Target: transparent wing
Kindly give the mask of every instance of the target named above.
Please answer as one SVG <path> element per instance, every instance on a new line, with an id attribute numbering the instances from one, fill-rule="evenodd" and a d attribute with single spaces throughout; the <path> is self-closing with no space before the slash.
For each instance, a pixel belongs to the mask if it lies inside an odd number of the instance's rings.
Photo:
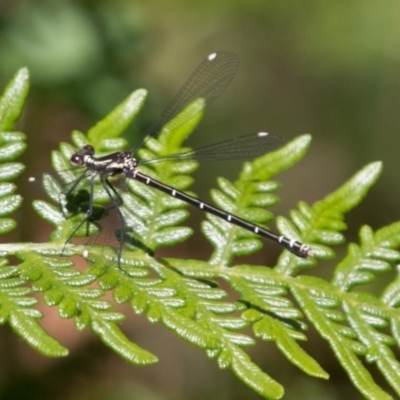
<path id="1" fill-rule="evenodd" d="M 227 52 L 217 52 L 211 54 L 204 59 L 198 66 L 164 110 L 160 116 L 144 133 L 141 139 L 135 145 L 132 150 L 133 154 L 143 145 L 147 137 L 157 137 L 164 125 L 175 117 L 187 107 L 190 103 L 199 98 L 203 98 L 208 107 L 215 99 L 219 97 L 229 84 L 236 74 L 239 66 L 239 59 L 235 54 Z M 187 117 L 183 116 L 180 118 L 176 118 L 170 128 L 172 130 L 186 122 Z"/>
<path id="2" fill-rule="evenodd" d="M 283 146 L 285 142 L 284 139 L 276 135 L 263 132 L 259 132 L 251 134 L 232 138 L 228 140 L 205 146 L 183 153 L 177 153 L 161 157 L 148 160 L 141 160 L 139 164 L 151 164 L 168 160 L 180 160 L 193 159 L 201 161 L 225 161 L 241 159 L 249 159 L 254 158 L 275 150 Z"/>

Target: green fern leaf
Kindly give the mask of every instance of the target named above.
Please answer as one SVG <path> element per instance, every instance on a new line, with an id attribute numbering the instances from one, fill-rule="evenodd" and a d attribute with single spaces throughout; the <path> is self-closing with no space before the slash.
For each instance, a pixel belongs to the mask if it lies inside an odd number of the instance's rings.
<path id="1" fill-rule="evenodd" d="M 16 311 L 11 314 L 8 322 L 14 331 L 32 347 L 44 355 L 51 357 L 59 357 L 68 355 L 68 350 L 52 337 L 45 332 L 43 328 L 37 323 L 36 319 L 43 316 L 40 314 L 33 316 L 28 313 L 21 313 Z"/>
<path id="2" fill-rule="evenodd" d="M 21 196 L 15 193 L 16 189 L 15 185 L 6 181 L 14 179 L 24 170 L 24 165 L 13 161 L 22 154 L 26 147 L 24 134 L 19 132 L 11 131 L 22 110 L 23 105 L 29 88 L 28 71 L 22 68 L 15 76 L 9 84 L 0 99 L 0 234 L 4 234 L 14 229 L 16 225 L 15 220 L 6 217 L 17 210 L 22 202 Z"/>
<path id="3" fill-rule="evenodd" d="M 0 268 L 0 323 L 3 324 L 7 322 L 14 331 L 23 339 L 39 352 L 50 357 L 56 357 L 68 355 L 68 351 L 44 331 L 38 323 L 37 319 L 42 317 L 41 313 L 31 307 L 37 304 L 37 300 L 32 296 L 32 290 L 26 287 L 23 279 L 17 278 L 17 268 L 6 266 L 4 259 L 3 264 Z"/>
<path id="4" fill-rule="evenodd" d="M 0 99 L 0 132 L 6 132 L 11 130 L 21 114 L 29 88 L 29 71 L 25 68 L 21 68 L 8 85 Z"/>
<path id="5" fill-rule="evenodd" d="M 102 319 L 95 318 L 92 322 L 91 327 L 92 331 L 98 335 L 104 343 L 115 351 L 115 352 L 128 361 L 134 364 L 143 365 L 152 364 L 158 361 L 157 357 L 141 348 L 133 343 L 128 341 L 126 338 L 115 324 L 107 322 Z"/>
<path id="6" fill-rule="evenodd" d="M 119 138 L 133 120 L 143 105 L 147 92 L 143 89 L 139 89 L 133 93 L 110 113 L 107 117 L 98 123 L 88 131 L 87 140 L 84 142 L 76 137 L 77 132 L 75 132 L 74 143 L 80 147 L 88 142 L 100 151 L 113 151 L 113 149 L 119 149 L 125 142 L 120 140 Z"/>
<path id="7" fill-rule="evenodd" d="M 135 234 L 139 237 L 143 246 L 154 251 L 158 248 L 172 245 L 185 240 L 193 233 L 190 228 L 176 226 L 185 220 L 188 216 L 185 203 L 170 196 L 153 190 L 134 180 L 130 180 L 127 185 L 131 193 L 123 195 L 124 205 L 124 215 L 128 225 L 134 227 Z M 144 159 L 154 159 L 155 161 L 143 168 L 144 172 L 179 190 L 185 190 L 191 185 L 193 180 L 189 175 L 197 168 L 197 163 L 192 160 L 184 160 L 171 162 L 167 160 L 162 163 L 157 163 L 157 158 L 188 149 L 182 149 L 182 143 L 194 129 L 201 118 L 204 102 L 199 100 L 194 102 L 181 112 L 177 117 L 164 127 L 160 140 L 151 139 L 146 141 L 146 147 L 139 152 L 140 157 Z M 178 126 L 171 132 L 169 126 Z M 179 124 L 176 123 L 182 120 L 187 121 Z"/>
<path id="8" fill-rule="evenodd" d="M 14 179 L 24 170 L 24 166 L 20 163 L 12 161 L 22 154 L 26 147 L 24 133 L 12 131 L 15 123 L 21 113 L 29 89 L 28 73 L 27 69 L 21 69 L 10 82 L 0 100 L 0 228 L 0 234 L 4 234 L 15 228 L 16 224 L 14 220 L 6 217 L 18 209 L 22 202 L 22 197 L 15 193 L 16 185 L 6 181 Z M 37 321 L 42 316 L 40 312 L 34 308 L 38 301 L 33 296 L 33 291 L 27 287 L 25 280 L 18 276 L 18 267 L 9 266 L 7 258 L 0 258 L 0 324 L 8 323 L 13 330 L 23 339 L 38 351 L 50 357 L 66 356 L 69 352 L 60 343 L 46 333 Z M 0 251 L 0 256 L 5 256 L 9 253 Z"/>
<path id="9" fill-rule="evenodd" d="M 331 285 L 315 278 L 301 276 L 301 280 L 304 284 L 303 288 L 293 288 L 292 292 L 303 308 L 304 312 L 317 329 L 329 342 L 337 357 L 350 376 L 356 387 L 368 398 L 390 398 L 390 396 L 381 390 L 373 380 L 370 374 L 359 360 L 359 356 L 365 356 L 368 362 L 376 362 L 377 366 L 395 391 L 399 394 L 400 365 L 389 348 L 395 344 L 395 339 L 379 331 L 388 327 L 390 319 L 394 327 L 398 322 L 399 318 L 396 312 L 388 310 L 385 306 L 386 301 L 391 302 L 389 293 L 394 293 L 395 284 L 391 284 L 383 296 L 383 302 L 369 294 L 360 292 L 350 292 L 354 287 L 367 284 L 376 278 L 376 273 L 383 273 L 390 270 L 390 262 L 396 262 L 400 257 L 400 252 L 392 250 L 400 245 L 400 223 L 383 228 L 375 233 L 368 227 L 363 227 L 360 232 L 361 245 L 350 244 L 348 254 L 336 269 Z M 373 164 L 355 177 L 374 175 L 367 173 L 377 167 Z M 321 286 L 319 290 L 315 290 L 317 286 Z"/>
<path id="10" fill-rule="evenodd" d="M 138 247 L 128 243 L 118 264 L 118 252 L 110 246 L 64 244 L 71 235 L 83 236 L 100 232 L 96 224 L 85 225 L 88 187 L 82 181 L 72 202 L 64 196 L 82 170 L 70 168 L 69 160 L 76 148 L 90 143 L 100 152 L 119 151 L 127 144 L 120 136 L 142 108 L 146 92 L 139 89 L 85 134 L 78 131 L 72 132 L 72 144 L 64 143 L 51 155 L 58 178 L 50 174 L 43 176 L 43 186 L 49 197 L 48 201 L 35 201 L 33 205 L 38 214 L 55 227 L 48 244 L 0 244 L 0 323 L 8 323 L 20 337 L 43 354 L 54 357 L 66 355 L 67 350 L 43 330 L 38 321 L 41 317 L 34 293 L 40 293 L 47 307 L 56 307 L 60 318 L 73 319 L 78 330 L 89 329 L 106 345 L 130 363 L 144 365 L 157 362 L 156 356 L 127 339 L 119 327 L 125 316 L 114 308 L 115 304 L 129 303 L 134 313 L 145 314 L 150 323 L 160 322 L 179 337 L 200 348 L 222 368 L 230 368 L 241 380 L 264 398 L 277 399 L 284 395 L 283 387 L 254 363 L 245 349 L 256 344 L 255 338 L 273 342 L 289 362 L 313 377 L 327 379 L 329 374 L 298 344 L 306 339 L 307 324 L 311 324 L 328 343 L 353 383 L 367 399 L 387 399 L 392 398 L 375 383 L 363 360 L 375 364 L 393 390 L 400 396 L 400 365 L 391 348 L 400 342 L 400 320 L 397 308 L 400 303 L 400 277 L 388 284 L 380 298 L 360 290 L 390 271 L 400 258 L 400 222 L 374 232 L 368 225 L 360 229 L 360 244 L 349 244 L 347 255 L 339 263 L 330 282 L 303 273 L 320 261 L 336 256 L 331 248 L 344 242 L 344 215 L 361 201 L 380 174 L 381 163 L 367 165 L 339 189 L 313 205 L 300 202 L 289 218 L 277 217 L 279 231 L 286 236 L 310 244 L 314 258 L 301 259 L 284 250 L 275 267 L 247 265 L 230 266 L 236 257 L 254 253 L 263 245 L 259 237 L 211 216 L 205 218 L 201 229 L 214 248 L 208 261 L 153 257 L 153 251 L 184 241 L 191 235 L 191 230 L 182 225 L 188 216 L 185 203 L 131 180 L 117 186 L 123 199 L 122 211 L 128 230 Z M 279 183 L 271 180 L 280 172 L 295 165 L 306 153 L 312 138 L 305 134 L 279 150 L 246 163 L 236 182 L 218 177 L 218 188 L 211 191 L 211 198 L 217 206 L 260 225 L 271 222 L 273 215 L 267 208 L 277 203 Z M 188 158 L 175 161 L 169 154 L 188 150 L 181 146 L 198 124 L 204 109 L 204 101 L 198 98 L 166 126 L 158 139 L 146 139 L 138 157 L 153 160 L 140 166 L 149 175 L 180 190 L 188 190 L 193 181 L 191 175 L 198 165 Z M 18 73 L 0 101 L 0 129 L 0 234 L 12 229 L 16 223 L 9 217 L 22 202 L 11 181 L 24 167 L 15 161 L 25 147 L 23 134 L 9 131 L 20 113 L 27 90 L 27 71 Z M 107 209 L 108 197 L 100 184 L 95 183 L 94 203 L 102 214 Z M 73 255 L 84 255 L 90 265 L 83 273 L 75 267 Z M 9 265 L 9 255 L 16 255 L 15 265 Z M 222 279 L 231 290 L 223 290 L 219 284 Z M 233 290 L 238 301 L 230 301 L 229 294 Z M 111 292 L 115 302 L 103 296 Z"/>
<path id="11" fill-rule="evenodd" d="M 310 135 L 305 135 L 277 151 L 258 158 L 252 162 L 246 162 L 238 181 L 233 184 L 224 179 L 219 179 L 219 191 L 212 190 L 212 199 L 217 206 L 231 213 L 257 224 L 263 225 L 272 219 L 272 214 L 264 208 L 273 205 L 279 200 L 276 195 L 270 193 L 280 187 L 277 183 L 270 181 L 273 176 L 292 166 L 303 157 L 310 143 Z M 259 236 L 244 230 L 214 216 L 207 215 L 207 221 L 202 224 L 203 232 L 212 244 L 215 250 L 210 260 L 210 264 L 218 264 L 229 265 L 235 256 L 249 255 L 260 249 L 262 244 Z"/>
<path id="12" fill-rule="evenodd" d="M 339 232 L 347 228 L 343 221 L 344 214 L 357 205 L 365 196 L 368 191 L 378 178 L 380 174 L 382 167 L 381 163 L 377 162 L 369 165 L 364 168 L 340 188 L 328 196 L 323 200 L 316 203 L 311 207 L 303 202 L 299 204 L 299 210 L 291 212 L 294 223 L 303 230 L 303 240 L 315 243 L 312 247 L 313 254 L 315 258 L 329 259 L 334 257 L 334 253 L 328 246 L 336 245 L 343 242 L 345 237 Z M 292 257 L 286 252 L 281 258 L 279 262 L 278 271 L 285 274 L 293 275 L 304 269 L 313 266 L 314 262 L 310 260 L 302 260 Z M 283 218 L 278 218 L 278 225 L 283 235 L 296 238 L 296 232 L 291 222 Z"/>

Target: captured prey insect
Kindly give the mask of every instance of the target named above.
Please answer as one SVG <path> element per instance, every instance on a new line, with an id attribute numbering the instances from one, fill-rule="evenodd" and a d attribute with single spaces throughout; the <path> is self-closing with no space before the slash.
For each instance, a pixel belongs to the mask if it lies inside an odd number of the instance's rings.
<path id="1" fill-rule="evenodd" d="M 139 142 L 129 151 L 122 151 L 99 157 L 95 157 L 95 149 L 90 145 L 86 145 L 71 156 L 70 163 L 75 167 L 81 167 L 83 172 L 70 187 L 66 196 L 71 195 L 84 179 L 89 179 L 90 197 L 86 217 L 73 232 L 72 237 L 83 224 L 91 219 L 93 215 L 93 193 L 95 181 L 99 180 L 104 190 L 111 202 L 111 207 L 115 208 L 120 220 L 122 236 L 119 241 L 120 245 L 118 257 L 119 264 L 121 259 L 124 234 L 126 229 L 124 216 L 120 208 L 122 204 L 122 198 L 109 179 L 120 174 L 124 179 L 133 179 L 158 190 L 253 233 L 274 241 L 296 255 L 303 258 L 313 256 L 310 247 L 300 242 L 277 234 L 269 230 L 223 210 L 154 179 L 140 171 L 140 166 L 166 160 L 184 160 L 193 159 L 201 161 L 227 160 L 260 156 L 277 149 L 283 145 L 284 141 L 278 136 L 262 132 L 242 136 L 182 153 L 173 154 L 151 160 L 139 160 L 135 155 L 138 149 L 142 147 L 146 140 L 157 137 L 166 123 L 174 118 L 168 127 L 172 130 L 186 122 L 184 114 L 179 114 L 191 103 L 197 99 L 202 98 L 207 106 L 221 94 L 236 74 L 239 63 L 237 56 L 228 52 L 219 52 L 211 54 L 202 61 L 169 104 L 156 122 L 147 129 Z"/>

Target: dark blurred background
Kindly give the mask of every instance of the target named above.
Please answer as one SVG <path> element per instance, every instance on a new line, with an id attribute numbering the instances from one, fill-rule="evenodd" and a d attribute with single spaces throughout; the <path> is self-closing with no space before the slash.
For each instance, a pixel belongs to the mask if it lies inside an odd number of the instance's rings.
<path id="1" fill-rule="evenodd" d="M 338 2 L 234 0 L 173 1 L 36 1 L 0 0 L 0 83 L 2 89 L 19 67 L 27 66 L 31 74 L 31 87 L 27 106 L 17 128 L 28 134 L 28 149 L 23 158 L 29 170 L 17 183 L 26 199 L 19 216 L 20 229 L 12 234 L 12 240 L 46 240 L 49 230 L 33 213 L 29 202 L 39 194 L 25 183 L 27 176 L 50 170 L 50 151 L 68 139 L 72 128 L 84 131 L 105 115 L 133 90 L 142 87 L 150 91 L 142 116 L 128 132 L 127 138 L 133 143 L 141 129 L 159 114 L 163 107 L 205 55 L 216 50 L 232 51 L 239 55 L 241 63 L 239 74 L 223 96 L 209 110 L 190 144 L 200 145 L 255 131 L 268 131 L 290 139 L 304 133 L 312 133 L 313 143 L 307 156 L 294 168 L 279 177 L 283 185 L 279 193 L 282 200 L 272 211 L 285 215 L 301 200 L 313 203 L 339 186 L 365 164 L 377 160 L 384 160 L 384 173 L 361 206 L 349 214 L 347 238 L 356 242 L 359 226 L 369 223 L 374 229 L 399 219 L 398 153 L 400 148 L 400 55 L 400 3 L 396 1 L 377 2 L 365 0 Z M 121 325 L 129 338 L 157 355 L 161 361 L 155 366 L 139 368 L 127 364 L 87 332 L 77 333 L 71 321 L 59 320 L 56 310 L 44 308 L 43 326 L 72 351 L 66 359 L 47 359 L 33 351 L 6 327 L 0 327 L 0 399 L 191 399 L 259 399 L 229 371 L 222 371 L 200 351 L 182 342 L 159 325 L 149 326 L 143 317 L 133 316 Z M 326 399 L 361 398 L 332 356 L 329 348 L 311 328 L 309 341 L 303 345 L 332 376 L 328 383 L 307 377 L 286 361 L 273 345 L 261 343 L 249 353 L 263 369 L 287 387 L 287 399 L 311 398 Z M 199 170 L 195 191 L 206 198 L 218 174 L 235 179 L 230 165 L 206 165 Z M 171 250 L 170 255 L 207 258 L 210 249 L 198 234 L 187 244 Z M 272 266 L 280 249 L 268 242 L 258 261 Z M 191 220 L 197 233 L 202 215 L 194 211 Z M 315 272 L 329 279 L 332 269 L 320 267 Z"/>

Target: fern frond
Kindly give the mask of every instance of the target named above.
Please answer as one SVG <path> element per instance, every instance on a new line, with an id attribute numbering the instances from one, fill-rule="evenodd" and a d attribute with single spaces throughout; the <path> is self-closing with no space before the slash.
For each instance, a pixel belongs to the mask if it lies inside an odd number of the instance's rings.
<path id="1" fill-rule="evenodd" d="M 264 225 L 272 219 L 274 215 L 265 209 L 275 204 L 280 200 L 272 192 L 279 188 L 279 183 L 270 180 L 273 176 L 292 166 L 303 157 L 309 146 L 311 139 L 309 135 L 304 135 L 276 152 L 267 154 L 251 162 L 246 162 L 238 180 L 234 184 L 223 178 L 218 179 L 219 190 L 212 190 L 211 194 L 214 202 L 217 206 L 233 214 L 259 225 Z M 263 246 L 259 236 L 249 232 L 211 215 L 207 215 L 207 220 L 202 225 L 203 232 L 213 246 L 214 252 L 210 259 L 210 263 L 214 265 L 220 264 L 229 265 L 234 257 L 252 254 Z M 299 238 L 299 235 L 292 235 L 291 238 Z"/>
<path id="2" fill-rule="evenodd" d="M 304 202 L 299 202 L 299 209 L 290 213 L 296 226 L 301 228 L 303 232 L 302 240 L 312 243 L 313 259 L 302 260 L 292 257 L 288 252 L 284 253 L 278 263 L 278 271 L 285 274 L 292 275 L 299 273 L 302 270 L 314 266 L 316 258 L 327 259 L 333 258 L 335 254 L 328 246 L 333 246 L 343 243 L 345 239 L 341 232 L 348 228 L 344 222 L 344 214 L 356 206 L 365 196 L 368 191 L 378 178 L 383 167 L 379 161 L 366 166 L 340 188 L 322 200 L 316 203 L 311 207 Z M 292 223 L 281 216 L 278 220 L 278 225 L 282 233 L 290 237 L 296 237 L 297 232 Z"/>
<path id="3" fill-rule="evenodd" d="M 15 185 L 9 182 L 19 176 L 25 168 L 22 164 L 13 161 L 23 153 L 26 147 L 24 134 L 20 132 L 12 131 L 13 126 L 21 113 L 24 102 L 27 95 L 29 86 L 28 73 L 27 69 L 21 69 L 14 77 L 5 90 L 0 99 L 0 234 L 6 233 L 14 229 L 16 225 L 15 221 L 7 216 L 11 214 L 18 209 L 22 202 L 21 195 L 14 194 L 16 189 Z"/>
<path id="4" fill-rule="evenodd" d="M 21 163 L 13 161 L 23 153 L 26 147 L 24 134 L 12 130 L 14 125 L 21 113 L 29 89 L 29 77 L 27 69 L 21 69 L 14 77 L 6 88 L 0 99 L 0 234 L 4 234 L 16 228 L 16 222 L 8 216 L 18 209 L 22 202 L 22 198 L 19 194 L 15 194 L 16 185 L 8 181 L 15 179 L 25 169 Z M 18 273 L 18 267 L 8 265 L 7 251 L 0 251 L 0 324 L 8 323 L 17 334 L 39 352 L 51 357 L 65 356 L 68 352 L 60 343 L 47 334 L 37 321 L 43 315 L 33 307 L 39 302 L 33 296 L 33 290 L 26 286 L 26 282 Z"/>
<path id="5" fill-rule="evenodd" d="M 158 361 L 155 356 L 132 343 L 125 337 L 116 324 L 124 320 L 123 314 L 114 311 L 111 303 L 100 298 L 104 296 L 104 292 L 100 289 L 85 287 L 96 281 L 96 276 L 87 272 L 81 273 L 75 269 L 72 262 L 34 253 L 22 254 L 18 253 L 17 256 L 26 258 L 19 268 L 21 277 L 32 282 L 32 289 L 38 292 L 43 292 L 43 299 L 48 306 L 57 306 L 61 318 L 74 318 L 77 329 L 82 330 L 89 327 L 107 345 L 128 361 L 137 364 L 148 364 Z"/>
<path id="6" fill-rule="evenodd" d="M 144 247 L 153 251 L 161 247 L 165 247 L 186 240 L 192 233 L 190 228 L 178 226 L 188 217 L 185 203 L 166 194 L 154 190 L 134 180 L 128 180 L 127 185 L 130 193 L 123 193 L 124 207 L 124 216 L 129 226 L 134 227 L 134 234 Z M 171 131 L 168 125 L 174 125 L 174 120 L 165 126 L 159 140 L 152 139 L 147 140 L 145 148 L 141 149 L 139 153 L 139 158 L 153 160 L 141 168 L 145 173 L 179 190 L 186 190 L 192 184 L 193 180 L 190 176 L 198 166 L 195 160 L 184 160 L 176 161 L 164 160 L 162 163 L 158 162 L 161 157 L 187 150 L 182 147 L 182 143 L 194 130 L 201 118 L 205 103 L 201 99 L 194 102 L 174 118 L 179 121 L 183 119 L 188 122 L 179 124 L 177 128 Z"/>
<path id="7" fill-rule="evenodd" d="M 139 89 L 134 92 L 105 118 L 97 123 L 94 127 L 89 130 L 87 134 L 87 138 L 80 135 L 73 137 L 74 144 L 79 148 L 88 143 L 88 142 L 100 152 L 107 152 L 119 150 L 126 145 L 126 141 L 120 137 L 134 119 L 135 117 L 142 107 L 147 94 L 147 91 L 143 89 Z"/>
<path id="8" fill-rule="evenodd" d="M 337 357 L 350 376 L 356 387 L 368 398 L 392 398 L 378 387 L 358 357 L 363 356 L 369 363 L 376 362 L 378 368 L 395 391 L 399 394 L 400 365 L 390 348 L 397 343 L 394 329 L 393 338 L 380 331 L 387 328 L 390 324 L 394 327 L 399 321 L 399 316 L 396 310 L 388 307 L 392 299 L 390 294 L 395 293 L 396 284 L 391 284 L 383 295 L 381 300 L 368 293 L 358 292 L 351 292 L 354 287 L 371 283 L 376 277 L 377 272 L 388 272 L 391 268 L 391 263 L 398 261 L 400 257 L 400 252 L 393 250 L 400 245 L 400 224 L 396 223 L 379 230 L 375 233 L 368 227 L 363 227 L 360 232 L 361 245 L 351 244 L 347 255 L 337 268 L 330 284 L 312 277 L 299 277 L 304 284 L 303 288 L 293 288 L 292 292 L 298 302 L 303 305 L 304 312 L 320 333 L 330 344 Z M 319 284 L 320 288 L 316 289 Z"/>
<path id="9" fill-rule="evenodd" d="M 8 323 L 13 330 L 23 339 L 39 352 L 50 357 L 56 357 L 68 355 L 68 350 L 52 337 L 46 333 L 37 321 L 38 319 L 42 318 L 42 314 L 34 308 L 38 301 L 32 296 L 33 290 L 25 286 L 26 281 L 18 276 L 18 268 L 6 265 L 6 260 L 3 260 L 0 269 L 0 324 Z"/>
<path id="10" fill-rule="evenodd" d="M 70 168 L 69 159 L 79 146 L 90 143 L 100 152 L 120 151 L 127 143 L 120 136 L 142 108 L 146 92 L 138 89 L 86 134 L 75 130 L 72 135 L 72 144 L 64 143 L 51 155 L 57 175 L 44 175 L 43 185 L 49 197 L 47 201 L 36 201 L 32 204 L 39 215 L 55 227 L 48 244 L 17 243 L 0 246 L 0 323 L 7 323 L 28 343 L 42 353 L 53 357 L 67 355 L 67 349 L 46 333 L 38 322 L 41 317 L 34 294 L 39 292 L 47 306 L 56 307 L 61 318 L 73 319 L 78 330 L 89 329 L 118 354 L 130 363 L 144 365 L 156 362 L 157 357 L 129 340 L 118 326 L 125 316 L 115 309 L 118 304 L 129 304 L 134 314 L 144 314 L 150 323 L 160 322 L 179 337 L 200 348 L 222 368 L 230 368 L 241 380 L 264 398 L 277 399 L 284 395 L 283 387 L 255 364 L 246 351 L 257 339 L 273 342 L 288 361 L 310 376 L 327 379 L 328 375 L 316 360 L 304 351 L 299 342 L 307 339 L 306 330 L 310 323 L 329 344 L 353 383 L 366 398 L 375 399 L 391 398 L 374 380 L 363 361 L 374 363 L 396 393 L 400 396 L 400 365 L 391 348 L 400 344 L 400 320 L 397 309 L 400 302 L 400 277 L 388 284 L 380 297 L 360 291 L 386 273 L 400 260 L 400 222 L 374 232 L 368 225 L 360 229 L 360 244 L 350 244 L 347 254 L 337 267 L 331 282 L 306 274 L 321 261 L 336 257 L 331 247 L 344 243 L 345 214 L 360 202 L 380 175 L 381 163 L 372 163 L 364 168 L 333 193 L 313 205 L 300 202 L 289 218 L 277 217 L 279 231 L 284 235 L 311 245 L 314 258 L 301 259 L 284 250 L 275 267 L 244 265 L 231 266 L 236 257 L 257 252 L 263 244 L 257 236 L 216 218 L 207 215 L 201 229 L 214 249 L 208 261 L 154 257 L 155 250 L 187 240 L 192 230 L 182 225 L 188 216 L 185 203 L 133 180 L 117 187 L 123 199 L 122 213 L 136 248 L 128 243 L 119 263 L 117 252 L 110 246 L 64 244 L 73 232 L 77 236 L 99 233 L 95 223 L 86 224 L 87 187 L 83 181 L 72 202 L 64 195 L 81 171 Z M 311 142 L 310 135 L 303 135 L 279 150 L 246 163 L 236 182 L 218 177 L 218 188 L 211 191 L 211 198 L 217 206 L 259 225 L 270 223 L 274 217 L 267 208 L 278 202 L 276 174 L 293 166 L 304 156 Z M 23 169 L 14 159 L 24 150 L 24 135 L 10 130 L 19 114 L 27 91 L 27 71 L 17 74 L 0 101 L 0 202 L 0 234 L 16 226 L 9 215 L 17 209 L 21 201 L 10 181 Z M 188 191 L 193 181 L 191 175 L 198 165 L 190 159 L 173 160 L 166 155 L 186 150 L 182 145 L 202 117 L 204 101 L 199 98 L 176 117 L 187 123 L 167 125 L 158 139 L 145 140 L 138 157 L 154 160 L 142 165 L 147 174 L 180 190 Z M 95 184 L 94 204 L 103 214 L 109 200 L 101 185 Z M 73 256 L 85 255 L 89 267 L 83 273 L 75 266 Z M 12 266 L 7 259 L 10 255 L 18 257 Z M 219 284 L 222 279 L 229 288 L 224 290 Z M 230 300 L 234 291 L 236 301 Z"/>

